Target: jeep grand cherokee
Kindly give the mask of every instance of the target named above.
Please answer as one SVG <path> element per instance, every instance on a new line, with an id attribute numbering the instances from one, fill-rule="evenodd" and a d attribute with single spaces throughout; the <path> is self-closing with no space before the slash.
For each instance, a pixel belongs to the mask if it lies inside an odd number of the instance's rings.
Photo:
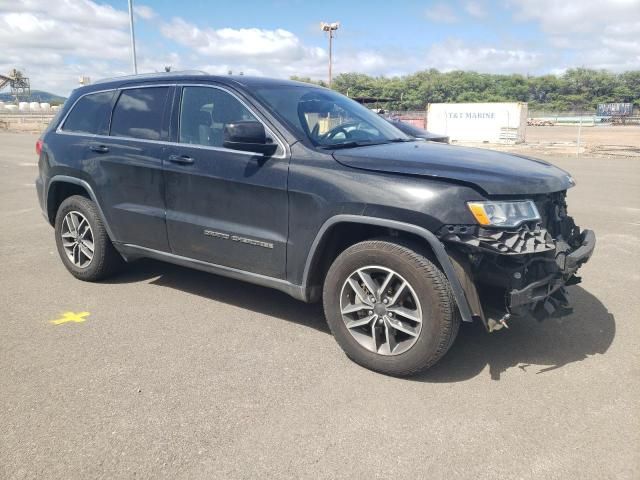
<path id="1" fill-rule="evenodd" d="M 126 261 L 149 257 L 279 289 L 305 302 L 322 301 L 331 332 L 349 357 L 363 366 L 392 375 L 408 375 L 431 366 L 447 352 L 462 322 L 481 321 L 490 333 L 522 318 L 565 314 L 569 309 L 565 287 L 580 281 L 575 272 L 592 254 L 596 239 L 592 231 L 579 229 L 567 212 L 566 191 L 575 184 L 568 173 L 541 160 L 491 151 L 415 140 L 361 105 L 331 90 L 291 81 L 190 73 L 144 75 L 107 80 L 76 89 L 36 145 L 39 158 L 38 197 L 47 221 L 55 228 L 55 240 L 62 261 L 71 274 L 82 280 L 97 281 L 116 271 Z"/>

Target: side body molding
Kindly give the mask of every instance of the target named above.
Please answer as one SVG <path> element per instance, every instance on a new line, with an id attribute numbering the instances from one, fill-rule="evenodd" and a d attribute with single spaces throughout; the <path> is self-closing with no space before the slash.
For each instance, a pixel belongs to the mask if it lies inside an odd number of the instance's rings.
<path id="1" fill-rule="evenodd" d="M 386 219 L 355 215 L 341 214 L 332 217 L 323 224 L 313 242 L 307 258 L 303 275 L 303 286 L 308 288 L 308 281 L 312 264 L 315 259 L 319 245 L 329 228 L 338 223 L 357 223 L 385 227 L 414 234 L 424 239 L 432 249 L 442 268 L 450 284 L 463 321 L 472 322 L 473 316 L 463 287 L 452 262 L 443 245 L 432 232 L 424 228 L 412 224 Z"/>
<path id="2" fill-rule="evenodd" d="M 53 184 L 57 182 L 66 183 L 71 183 L 83 187 L 88 193 L 91 199 L 96 205 L 102 221 L 110 238 L 114 242 L 118 241 L 114 237 L 103 211 L 93 189 L 88 182 L 79 178 L 65 175 L 54 175 L 49 181 L 46 187 L 44 198 L 45 206 L 45 212 L 49 212 L 48 207 L 50 189 Z"/>

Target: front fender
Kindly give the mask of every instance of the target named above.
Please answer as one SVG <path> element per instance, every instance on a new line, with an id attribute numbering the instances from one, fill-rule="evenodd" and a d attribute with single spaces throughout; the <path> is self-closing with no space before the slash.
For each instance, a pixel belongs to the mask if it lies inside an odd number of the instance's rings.
<path id="1" fill-rule="evenodd" d="M 319 253 L 318 247 L 331 227 L 339 223 L 355 223 L 388 228 L 416 235 L 424 239 L 431 248 L 440 264 L 452 288 L 452 292 L 463 321 L 472 322 L 473 316 L 467 296 L 453 264 L 444 246 L 433 233 L 426 229 L 412 224 L 387 219 L 347 214 L 340 214 L 332 217 L 324 223 L 318 232 L 311 246 L 305 265 L 302 286 L 306 296 L 309 296 L 309 281 L 311 268 Z"/>

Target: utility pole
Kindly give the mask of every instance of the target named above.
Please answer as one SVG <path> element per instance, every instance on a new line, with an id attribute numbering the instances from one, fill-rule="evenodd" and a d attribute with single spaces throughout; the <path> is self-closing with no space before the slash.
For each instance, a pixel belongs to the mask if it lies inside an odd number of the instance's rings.
<path id="1" fill-rule="evenodd" d="M 321 25 L 321 31 L 328 32 L 329 36 L 329 73 L 328 82 L 329 88 L 331 88 L 332 80 L 332 44 L 334 31 L 335 31 L 339 28 L 340 24 L 339 22 L 328 23 L 322 22 Z"/>
<path id="2" fill-rule="evenodd" d="M 132 62 L 134 73 L 136 74 L 138 73 L 137 66 L 136 54 L 135 45 L 134 22 L 133 9 L 133 0 L 128 0 L 129 12 L 130 28 L 131 46 Z"/>

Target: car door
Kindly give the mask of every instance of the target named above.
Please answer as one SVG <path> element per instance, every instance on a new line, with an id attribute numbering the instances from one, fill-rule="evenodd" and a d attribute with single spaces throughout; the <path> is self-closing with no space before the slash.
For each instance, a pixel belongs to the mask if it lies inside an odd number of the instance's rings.
<path id="1" fill-rule="evenodd" d="M 267 156 L 251 152 L 223 148 L 223 133 L 226 124 L 246 120 L 262 120 L 235 94 L 222 88 L 211 86 L 181 86 L 175 100 L 176 142 L 165 153 L 165 198 L 167 210 L 167 231 L 171 249 L 174 254 L 272 277 L 283 278 L 285 273 L 286 247 L 288 229 L 287 194 L 288 158 L 283 145 L 272 132 L 266 131 L 279 146 L 275 154 Z"/>
<path id="2" fill-rule="evenodd" d="M 168 137 L 167 128 L 174 86 L 146 85 L 122 89 L 116 101 L 111 119 L 109 136 L 94 137 L 91 148 L 101 158 L 92 175 L 99 184 L 102 206 L 115 238 L 119 242 L 167 252 L 169 248 L 166 231 L 162 160 Z"/>
<path id="3" fill-rule="evenodd" d="M 56 172 L 63 173 L 62 168 L 69 167 L 77 169 L 83 173 L 75 175 L 84 177 L 89 183 L 96 193 L 99 193 L 96 183 L 91 174 L 102 159 L 101 153 L 96 151 L 96 137 L 108 135 L 111 112 L 116 94 L 116 90 L 104 90 L 106 91 L 91 92 L 83 95 L 77 99 L 57 129 L 54 135 L 49 135 L 47 139 L 51 152 L 58 152 L 59 158 L 50 158 L 50 162 L 56 168 Z"/>

